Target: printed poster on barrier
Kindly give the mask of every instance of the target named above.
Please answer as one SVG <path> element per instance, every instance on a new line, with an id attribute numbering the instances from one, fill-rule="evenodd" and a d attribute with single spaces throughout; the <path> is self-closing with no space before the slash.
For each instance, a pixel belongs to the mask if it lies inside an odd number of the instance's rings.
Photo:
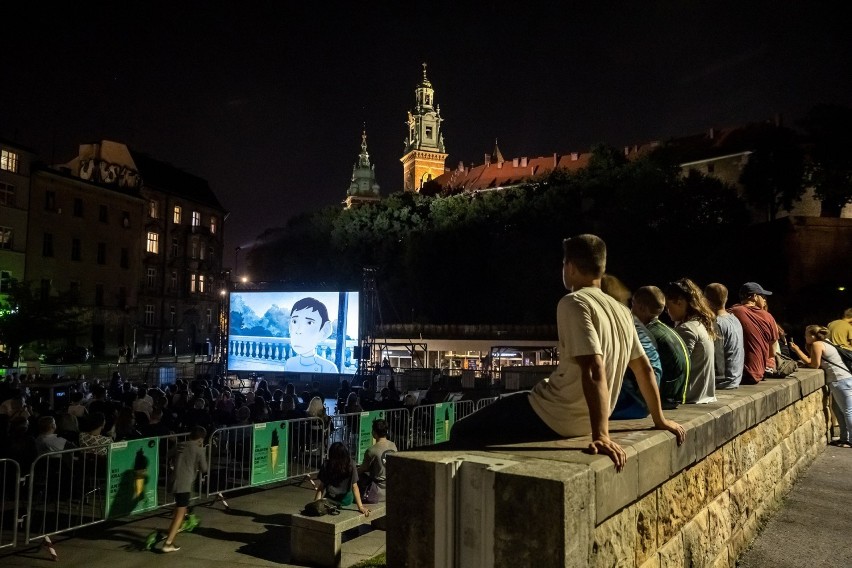
<path id="1" fill-rule="evenodd" d="M 436 404 L 434 410 L 434 442 L 436 444 L 448 441 L 450 438 L 450 432 L 455 420 L 455 402 L 445 402 Z"/>
<path id="2" fill-rule="evenodd" d="M 372 411 L 362 412 L 360 416 L 358 454 L 356 460 L 359 464 L 363 462 L 365 453 L 376 441 L 372 435 L 372 426 L 374 421 L 380 419 L 385 419 L 385 410 Z"/>
<path id="3" fill-rule="evenodd" d="M 286 479 L 288 475 L 288 422 L 268 422 L 255 424 L 253 431 L 253 447 L 251 481 L 251 485 L 259 485 Z"/>
<path id="4" fill-rule="evenodd" d="M 109 475 L 107 479 L 107 517 L 112 518 L 123 517 L 157 508 L 157 495 L 159 464 L 159 438 L 145 438 L 143 439 L 117 442 L 110 445 L 108 460 Z"/>

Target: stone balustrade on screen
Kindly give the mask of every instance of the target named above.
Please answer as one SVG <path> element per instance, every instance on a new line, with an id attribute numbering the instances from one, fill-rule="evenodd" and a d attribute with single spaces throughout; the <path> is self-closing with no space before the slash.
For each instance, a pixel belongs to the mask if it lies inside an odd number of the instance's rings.
<path id="1" fill-rule="evenodd" d="M 650 568 L 677 566 L 732 567 L 798 478 L 825 447 L 830 426 L 827 390 L 821 370 L 801 369 L 786 379 L 767 379 L 760 384 L 717 393 L 718 402 L 707 405 L 685 405 L 666 414 L 684 425 L 688 439 L 680 448 L 670 433 L 650 430 L 650 419 L 611 422 L 611 433 L 628 454 L 624 470 L 617 474 L 609 458 L 583 453 L 591 438 L 513 445 L 472 452 L 438 450 L 402 452 L 388 459 L 387 557 L 389 566 L 425 567 L 440 566 L 556 567 L 611 566 Z M 506 417 L 506 428 L 512 428 L 511 417 Z"/>

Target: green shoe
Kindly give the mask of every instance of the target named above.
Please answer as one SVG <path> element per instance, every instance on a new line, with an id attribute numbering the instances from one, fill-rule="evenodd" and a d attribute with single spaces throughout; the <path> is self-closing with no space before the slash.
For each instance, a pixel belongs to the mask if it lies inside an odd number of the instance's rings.
<path id="1" fill-rule="evenodd" d="M 197 515 L 193 514 L 189 514 L 184 521 L 182 528 L 183 531 L 190 532 L 200 524 L 200 519 Z"/>
<path id="2" fill-rule="evenodd" d="M 158 531 L 156 531 L 149 534 L 146 539 L 145 546 L 145 550 L 151 550 L 154 545 L 160 540 L 160 535 Z"/>

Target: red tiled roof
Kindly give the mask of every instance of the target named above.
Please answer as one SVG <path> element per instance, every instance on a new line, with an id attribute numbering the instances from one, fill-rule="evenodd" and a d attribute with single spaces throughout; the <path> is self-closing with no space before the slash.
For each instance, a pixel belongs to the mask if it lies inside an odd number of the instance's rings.
<path id="1" fill-rule="evenodd" d="M 572 154 L 529 158 L 524 166 L 524 159 L 520 158 L 499 163 L 482 164 L 461 169 L 455 168 L 437 177 L 433 182 L 442 188 L 462 189 L 466 191 L 472 191 L 490 189 L 511 186 L 545 177 L 555 169 L 563 169 L 569 171 L 576 171 L 587 166 L 591 153 L 576 153 Z"/>

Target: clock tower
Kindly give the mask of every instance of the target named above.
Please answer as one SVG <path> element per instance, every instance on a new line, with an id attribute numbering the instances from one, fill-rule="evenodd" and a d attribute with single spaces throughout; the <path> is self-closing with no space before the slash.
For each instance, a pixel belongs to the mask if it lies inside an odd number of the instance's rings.
<path id="1" fill-rule="evenodd" d="M 440 108 L 435 102 L 434 91 L 426 73 L 426 64 L 423 63 L 423 79 L 415 90 L 415 104 L 413 112 L 409 110 L 407 124 L 408 132 L 404 144 L 404 154 L 401 160 L 403 165 L 404 183 L 404 191 L 419 192 L 425 183 L 445 173 L 445 161 L 448 155 L 445 151 L 444 141 L 441 126 L 443 120 L 440 115 Z"/>

